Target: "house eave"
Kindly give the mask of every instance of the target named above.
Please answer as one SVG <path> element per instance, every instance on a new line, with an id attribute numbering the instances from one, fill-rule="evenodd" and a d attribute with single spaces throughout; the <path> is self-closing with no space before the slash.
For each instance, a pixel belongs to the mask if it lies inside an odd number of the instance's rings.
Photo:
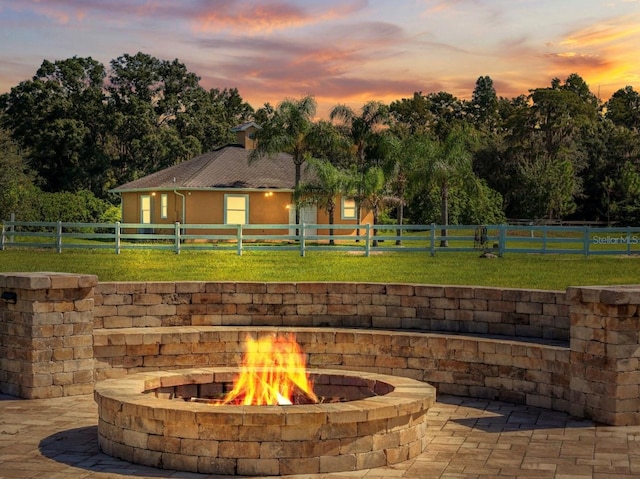
<path id="1" fill-rule="evenodd" d="M 120 189 L 115 189 L 107 190 L 111 193 L 119 194 L 124 193 L 156 192 L 188 191 L 191 192 L 200 191 L 223 191 L 246 192 L 263 192 L 265 191 L 290 193 L 294 192 L 294 189 L 286 188 L 279 188 L 261 187 L 247 188 L 225 187 L 188 187 L 177 186 L 173 187 L 155 187 Z"/>

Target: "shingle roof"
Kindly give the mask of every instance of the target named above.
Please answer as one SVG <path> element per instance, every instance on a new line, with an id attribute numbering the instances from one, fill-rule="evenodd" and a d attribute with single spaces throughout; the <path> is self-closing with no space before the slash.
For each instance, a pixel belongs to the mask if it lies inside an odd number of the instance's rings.
<path id="1" fill-rule="evenodd" d="M 283 153 L 257 160 L 249 164 L 249 156 L 252 150 L 248 150 L 238 145 L 230 145 L 198 156 L 192 159 L 114 188 L 113 192 L 120 192 L 136 190 L 184 188 L 182 189 L 235 188 L 244 188 L 295 189 L 295 168 L 291 155 Z M 304 167 L 302 173 L 303 179 L 305 175 Z"/>
<path id="2" fill-rule="evenodd" d="M 235 126 L 230 130 L 233 132 L 244 131 L 252 127 L 256 129 L 260 129 L 260 126 L 254 122 L 253 121 L 249 121 Z"/>

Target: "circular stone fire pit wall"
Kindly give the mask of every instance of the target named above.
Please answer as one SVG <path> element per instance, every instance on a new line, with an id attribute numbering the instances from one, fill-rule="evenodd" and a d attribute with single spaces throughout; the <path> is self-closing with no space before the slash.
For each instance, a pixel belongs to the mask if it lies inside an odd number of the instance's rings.
<path id="1" fill-rule="evenodd" d="M 361 372 L 338 370 L 309 370 L 315 392 L 320 396 L 341 396 L 345 402 L 331 402 L 307 405 L 263 406 L 214 405 L 174 399 L 178 397 L 204 397 L 219 393 L 229 385 L 239 368 L 204 368 L 134 374 L 122 379 L 110 379 L 97 383 L 95 393 L 99 416 L 99 446 L 104 453 L 132 462 L 161 468 L 193 472 L 238 475 L 278 475 L 333 472 L 365 469 L 398 463 L 421 454 L 425 449 L 426 412 L 435 400 L 435 389 L 430 385 L 407 378 Z"/>

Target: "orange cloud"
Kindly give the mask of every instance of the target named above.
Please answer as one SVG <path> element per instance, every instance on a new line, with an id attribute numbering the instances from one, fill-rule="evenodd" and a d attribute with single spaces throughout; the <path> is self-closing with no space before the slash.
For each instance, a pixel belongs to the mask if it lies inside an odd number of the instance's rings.
<path id="1" fill-rule="evenodd" d="M 622 40 L 632 39 L 640 34 L 640 19 L 636 14 L 635 16 L 623 17 L 614 19 L 601 23 L 587 27 L 572 34 L 565 40 L 560 43 L 560 45 L 566 45 L 575 48 L 582 48 L 603 46 L 607 46 L 613 43 Z"/>
<path id="2" fill-rule="evenodd" d="M 561 71 L 565 74 L 571 72 L 577 72 L 589 83 L 599 88 L 603 86 L 602 94 L 609 94 L 625 85 L 638 80 L 637 67 L 637 62 L 628 60 L 635 57 L 635 52 L 640 41 L 640 15 L 636 14 L 607 19 L 568 34 L 562 41 L 558 42 L 558 51 L 548 54 L 547 58 L 551 63 L 551 69 L 555 72 Z"/>
<path id="3" fill-rule="evenodd" d="M 314 9 L 305 4 L 300 6 L 291 2 L 275 1 L 257 3 L 245 1 L 231 0 L 215 4 L 212 8 L 207 6 L 206 10 L 200 11 L 194 19 L 197 31 L 214 31 L 229 30 L 239 33 L 269 32 L 283 29 L 300 27 L 346 16 L 356 11 L 364 6 L 366 2 L 358 0 L 333 5 L 329 2 L 325 2 L 320 9 Z"/>

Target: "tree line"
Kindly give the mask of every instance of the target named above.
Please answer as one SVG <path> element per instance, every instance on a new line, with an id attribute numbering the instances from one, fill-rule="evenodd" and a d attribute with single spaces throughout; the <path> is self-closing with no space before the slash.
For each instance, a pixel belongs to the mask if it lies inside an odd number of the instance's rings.
<path id="1" fill-rule="evenodd" d="M 356 110 L 344 105 L 335 105 L 327 119 L 317 120 L 315 98 L 311 95 L 297 99 L 286 98 L 275 107 L 267 103 L 256 110 L 241 98 L 237 88 L 204 90 L 199 77 L 178 60 L 161 60 L 141 52 L 112 59 L 109 69 L 89 57 L 43 62 L 35 75 L 0 96 L 0 212 L 5 219 L 11 211 L 24 220 L 80 220 L 98 220 L 114 217 L 118 198 L 108 193 L 111 188 L 235 141 L 231 127 L 250 120 L 261 126 L 252 162 L 278 151 L 290 152 L 298 181 L 295 196 L 298 203 L 313 202 L 333 215 L 337 191 L 355 197 L 358 206 L 373 211 L 378 222 L 492 224 L 515 218 L 590 220 L 621 224 L 640 223 L 640 95 L 629 85 L 617 91 L 606 101 L 599 99 L 577 73 L 514 98 L 498 97 L 490 77 L 479 77 L 469 100 L 462 100 L 447 92 L 420 93 L 385 104 L 372 100 Z M 313 182 L 300 183 L 302 168 L 313 168 Z"/>

